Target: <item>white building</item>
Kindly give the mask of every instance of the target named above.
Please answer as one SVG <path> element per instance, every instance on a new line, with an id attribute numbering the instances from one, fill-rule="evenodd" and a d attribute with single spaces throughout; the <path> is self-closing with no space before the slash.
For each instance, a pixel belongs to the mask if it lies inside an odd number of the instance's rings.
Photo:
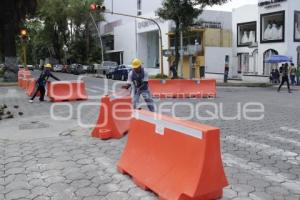
<path id="1" fill-rule="evenodd" d="M 233 10 L 233 56 L 232 67 L 230 68 L 232 76 L 235 78 L 239 78 L 250 81 L 268 81 L 271 70 L 280 67 L 276 64 L 269 64 L 265 62 L 271 55 L 277 54 L 292 57 L 294 63 L 300 65 L 300 4 L 299 0 L 260 0 L 258 5 L 247 5 Z"/>
<path id="2" fill-rule="evenodd" d="M 159 34 L 157 25 L 150 21 L 131 18 L 108 14 L 105 14 L 105 20 L 107 21 L 101 23 L 101 33 L 103 37 L 106 49 L 106 60 L 112 60 L 121 63 L 129 64 L 134 57 L 139 57 L 144 63 L 144 65 L 151 74 L 158 74 L 160 71 L 159 66 L 160 62 L 159 47 Z M 211 57 L 215 57 L 217 48 L 222 46 L 223 28 L 228 31 L 223 35 L 231 41 L 232 16 L 230 12 L 214 11 L 204 11 L 198 19 L 206 26 L 199 31 L 199 37 L 197 40 L 203 48 L 202 52 L 206 51 L 207 46 L 209 54 L 204 55 L 198 60 L 201 60 L 201 65 L 205 65 L 204 61 L 207 57 L 207 62 L 211 64 L 211 68 L 209 70 L 212 72 L 216 71 L 213 66 L 217 65 L 218 69 L 221 68 L 223 71 L 224 65 L 225 53 L 231 55 L 231 42 L 226 47 L 228 48 L 218 51 L 221 63 L 215 63 L 216 59 Z M 155 11 L 161 6 L 162 0 L 105 0 L 104 3 L 107 9 L 116 13 L 120 13 L 143 16 L 149 18 L 155 19 L 161 28 L 162 32 L 162 44 L 164 50 L 172 49 L 172 45 L 168 33 L 172 32 L 174 28 L 174 24 L 170 21 L 164 21 L 155 16 Z M 169 64 L 166 57 L 163 58 L 164 71 L 165 75 L 169 73 Z M 205 32 L 205 28 L 209 28 L 218 25 L 218 28 L 213 27 L 210 31 Z M 184 69 L 185 74 L 191 73 L 192 69 Z M 195 39 L 193 41 L 186 45 L 192 46 L 196 44 Z M 184 64 L 189 66 L 187 56 L 185 58 Z M 218 39 L 213 38 L 214 35 L 219 35 Z M 204 41 L 207 45 L 200 43 Z"/>

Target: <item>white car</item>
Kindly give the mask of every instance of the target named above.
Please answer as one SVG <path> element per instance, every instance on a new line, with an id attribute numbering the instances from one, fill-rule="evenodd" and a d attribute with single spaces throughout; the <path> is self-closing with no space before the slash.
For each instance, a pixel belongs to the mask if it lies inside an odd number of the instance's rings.
<path id="1" fill-rule="evenodd" d="M 108 61 L 104 61 L 103 64 L 103 66 L 100 66 L 98 74 L 99 73 L 105 75 L 109 74 L 109 70 L 113 68 L 116 68 L 118 66 L 117 62 Z"/>
<path id="2" fill-rule="evenodd" d="M 62 72 L 63 68 L 63 65 L 59 64 L 57 64 L 53 66 L 53 71 L 56 72 Z"/>

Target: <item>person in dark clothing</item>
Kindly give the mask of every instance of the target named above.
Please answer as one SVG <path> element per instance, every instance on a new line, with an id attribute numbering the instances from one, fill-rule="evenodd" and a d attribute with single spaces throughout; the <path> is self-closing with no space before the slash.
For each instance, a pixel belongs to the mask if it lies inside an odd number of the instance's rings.
<path id="1" fill-rule="evenodd" d="M 172 60 L 170 63 L 170 70 L 172 73 L 172 78 L 170 79 L 177 79 L 178 77 L 177 71 L 175 63 L 175 60 Z"/>
<path id="2" fill-rule="evenodd" d="M 291 93 L 289 81 L 289 70 L 287 62 L 284 67 L 282 69 L 282 78 L 281 83 L 278 89 L 278 91 L 279 93 L 282 86 L 286 81 L 287 83 L 287 85 L 289 93 Z"/>
<path id="3" fill-rule="evenodd" d="M 275 84 L 281 83 L 280 82 L 280 73 L 278 69 L 275 69 Z"/>
<path id="4" fill-rule="evenodd" d="M 52 67 L 51 64 L 46 64 L 44 68 L 44 69 L 36 82 L 36 90 L 33 95 L 31 99 L 28 101 L 31 103 L 33 103 L 33 101 L 39 92 L 40 92 L 40 96 L 39 100 L 42 101 L 44 101 L 45 91 L 46 91 L 45 87 L 48 79 L 51 77 L 54 79 L 59 81 L 59 79 L 52 74 L 50 70 L 51 70 Z"/>

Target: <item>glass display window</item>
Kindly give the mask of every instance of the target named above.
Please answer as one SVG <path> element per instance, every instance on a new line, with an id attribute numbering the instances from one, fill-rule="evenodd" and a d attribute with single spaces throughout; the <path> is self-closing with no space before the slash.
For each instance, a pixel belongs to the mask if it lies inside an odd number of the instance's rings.
<path id="1" fill-rule="evenodd" d="M 261 43 L 281 42 L 284 42 L 285 32 L 285 12 L 283 11 L 279 11 L 281 12 L 276 12 L 272 13 L 264 14 L 261 15 Z"/>
<path id="2" fill-rule="evenodd" d="M 240 47 L 244 46 L 248 46 L 257 42 L 257 25 L 256 21 L 254 22 L 250 22 L 237 24 L 237 46 Z"/>
<path id="3" fill-rule="evenodd" d="M 300 11 L 295 11 L 294 18 L 294 41 L 299 42 L 300 42 Z"/>

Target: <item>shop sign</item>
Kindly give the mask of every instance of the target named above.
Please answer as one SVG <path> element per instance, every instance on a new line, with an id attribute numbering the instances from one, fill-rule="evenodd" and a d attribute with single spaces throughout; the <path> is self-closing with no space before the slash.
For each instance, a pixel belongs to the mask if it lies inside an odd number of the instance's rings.
<path id="1" fill-rule="evenodd" d="M 262 7 L 267 6 L 265 7 L 270 7 L 271 6 L 272 8 L 272 5 L 277 4 L 279 4 L 283 2 L 285 2 L 288 0 L 261 0 L 260 2 L 259 0 L 258 6 Z"/>

